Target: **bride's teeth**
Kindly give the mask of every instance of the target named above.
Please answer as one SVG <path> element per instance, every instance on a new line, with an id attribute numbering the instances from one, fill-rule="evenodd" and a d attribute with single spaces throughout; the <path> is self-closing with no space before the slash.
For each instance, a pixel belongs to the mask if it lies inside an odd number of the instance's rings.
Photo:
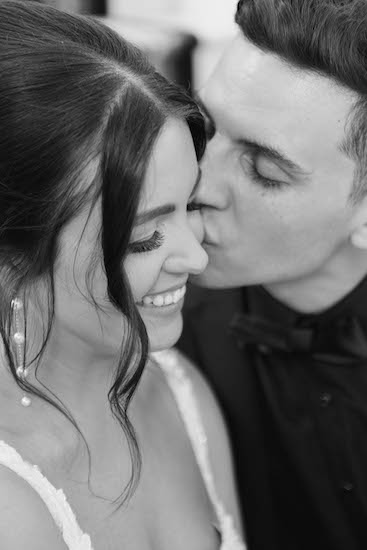
<path id="1" fill-rule="evenodd" d="M 145 296 L 142 301 L 143 304 L 149 306 L 154 305 L 152 306 L 160 307 L 178 303 L 182 299 L 186 292 L 186 286 L 183 287 L 171 293 L 162 294 L 154 296 Z"/>
<path id="2" fill-rule="evenodd" d="M 164 297 L 162 295 L 158 295 L 153 298 L 153 302 L 152 300 L 153 305 L 158 306 L 158 307 L 163 305 L 164 303 Z"/>
<path id="3" fill-rule="evenodd" d="M 164 305 L 169 305 L 173 303 L 174 301 L 174 296 L 171 294 L 169 294 L 164 297 Z"/>

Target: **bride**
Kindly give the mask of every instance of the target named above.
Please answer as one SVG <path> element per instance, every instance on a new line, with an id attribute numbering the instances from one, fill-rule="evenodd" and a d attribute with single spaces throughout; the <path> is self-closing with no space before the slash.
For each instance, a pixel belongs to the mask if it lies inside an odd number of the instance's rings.
<path id="1" fill-rule="evenodd" d="M 205 147 L 203 120 L 196 106 L 185 93 L 156 73 L 137 49 L 93 19 L 66 14 L 40 4 L 6 0 L 0 3 L 0 330 L 2 343 L 0 377 L 0 549 L 4 550 L 243 550 L 228 442 L 223 420 L 209 387 L 192 365 L 174 351 L 162 351 L 176 343 L 182 328 L 181 310 L 188 276 L 203 271 L 208 260 L 201 246 L 202 232 L 200 213 L 194 199 L 201 174 L 197 163 Z"/>

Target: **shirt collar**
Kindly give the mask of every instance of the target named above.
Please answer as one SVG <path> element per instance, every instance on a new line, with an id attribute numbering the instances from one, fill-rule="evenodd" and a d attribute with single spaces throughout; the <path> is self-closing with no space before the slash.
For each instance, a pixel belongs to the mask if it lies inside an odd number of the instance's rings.
<path id="1" fill-rule="evenodd" d="M 367 359 L 367 316 L 366 312 L 367 294 L 367 276 L 347 295 L 320 314 L 303 314 L 293 310 L 273 297 L 264 287 L 248 287 L 244 293 L 244 311 L 235 315 L 231 322 L 231 329 L 238 341 L 248 346 L 252 346 L 258 349 L 265 346 L 271 350 L 287 353 L 309 354 L 315 359 L 335 364 L 353 363 Z"/>
<path id="2" fill-rule="evenodd" d="M 244 310 L 249 313 L 264 317 L 285 327 L 305 327 L 319 325 L 325 325 L 334 320 L 344 317 L 353 316 L 358 317 L 367 328 L 367 275 L 348 293 L 334 304 L 321 312 L 308 314 L 298 312 L 280 301 L 273 296 L 263 286 L 256 286 L 248 287 L 244 297 Z"/>

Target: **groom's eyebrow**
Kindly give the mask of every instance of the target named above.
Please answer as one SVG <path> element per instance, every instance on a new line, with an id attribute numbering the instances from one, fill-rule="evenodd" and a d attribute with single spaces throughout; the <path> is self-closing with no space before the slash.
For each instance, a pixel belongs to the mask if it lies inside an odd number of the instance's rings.
<path id="1" fill-rule="evenodd" d="M 284 168 L 297 176 L 308 177 L 312 175 L 312 172 L 308 171 L 298 163 L 288 157 L 285 153 L 270 145 L 261 142 L 257 140 L 246 137 L 244 137 L 235 140 L 236 143 L 246 148 L 251 150 L 255 153 L 260 154 L 269 159 L 280 163 Z M 214 120 L 206 105 L 202 100 L 200 96 L 196 92 L 194 98 L 203 114 L 213 126 L 215 128 Z"/>
<path id="2" fill-rule="evenodd" d="M 156 218 L 168 215 L 176 211 L 176 205 L 172 203 L 169 203 L 162 205 L 152 209 L 148 210 L 137 215 L 135 223 L 136 226 L 146 223 L 150 222 Z M 198 168 L 198 172 L 196 180 L 192 191 L 190 196 L 194 195 L 199 184 L 201 177 L 201 170 L 202 169 Z"/>

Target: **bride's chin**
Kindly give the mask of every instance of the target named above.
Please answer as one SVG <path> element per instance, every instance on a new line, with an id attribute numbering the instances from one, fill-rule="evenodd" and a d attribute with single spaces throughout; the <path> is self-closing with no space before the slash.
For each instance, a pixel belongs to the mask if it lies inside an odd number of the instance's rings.
<path id="1" fill-rule="evenodd" d="M 152 352 L 161 351 L 173 347 L 177 342 L 181 336 L 183 324 L 181 314 L 178 319 L 173 322 L 169 325 L 165 326 L 156 326 L 150 329 L 147 327 L 148 336 L 149 340 L 149 351 Z"/>

